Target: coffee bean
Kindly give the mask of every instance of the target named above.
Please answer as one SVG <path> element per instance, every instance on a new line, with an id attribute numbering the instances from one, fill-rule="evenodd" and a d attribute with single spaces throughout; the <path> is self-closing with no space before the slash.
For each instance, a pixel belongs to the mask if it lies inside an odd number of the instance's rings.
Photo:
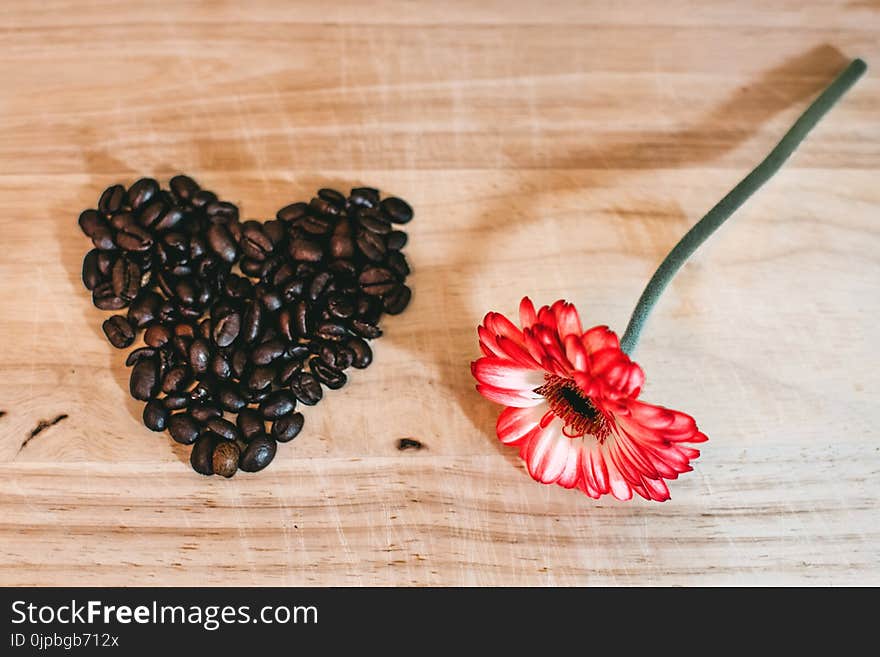
<path id="1" fill-rule="evenodd" d="M 190 177 L 183 175 L 177 175 L 170 179 L 169 185 L 172 193 L 178 201 L 185 204 L 190 202 L 195 195 L 200 189 L 198 184 Z"/>
<path id="2" fill-rule="evenodd" d="M 324 199 L 319 196 L 312 199 L 309 204 L 310 215 L 315 216 L 328 216 L 332 217 L 341 214 L 344 209 L 344 204 L 340 207 Z"/>
<path id="3" fill-rule="evenodd" d="M 214 418 L 222 417 L 222 411 L 218 408 L 209 404 L 196 404 L 191 406 L 189 413 L 197 422 L 204 423 Z"/>
<path id="4" fill-rule="evenodd" d="M 116 245 L 123 250 L 140 252 L 145 251 L 153 246 L 153 239 L 149 232 L 137 225 L 130 225 L 122 228 L 116 233 L 115 240 Z"/>
<path id="5" fill-rule="evenodd" d="M 210 361 L 210 372 L 219 380 L 227 380 L 231 378 L 233 374 L 231 363 L 229 361 L 223 354 L 217 352 Z"/>
<path id="6" fill-rule="evenodd" d="M 208 190 L 200 190 L 191 197 L 190 204 L 195 208 L 200 209 L 205 207 L 211 203 L 217 201 L 217 195 Z"/>
<path id="7" fill-rule="evenodd" d="M 204 475 L 210 475 L 214 474 L 213 465 L 213 452 L 219 438 L 209 433 L 204 433 L 195 441 L 190 457 L 190 462 L 193 469 L 197 472 Z"/>
<path id="8" fill-rule="evenodd" d="M 129 353 L 128 357 L 126 358 L 125 365 L 129 367 L 133 365 L 143 358 L 152 358 L 157 355 L 157 350 L 149 347 L 142 347 L 136 349 Z"/>
<path id="9" fill-rule="evenodd" d="M 161 347 L 167 344 L 173 336 L 171 330 L 166 326 L 162 324 L 155 324 L 146 329 L 144 336 L 145 343 L 151 347 Z"/>
<path id="10" fill-rule="evenodd" d="M 289 384 L 294 375 L 301 371 L 302 367 L 302 362 L 299 360 L 294 360 L 286 363 L 276 372 L 276 382 L 280 385 L 285 385 Z"/>
<path id="11" fill-rule="evenodd" d="M 117 248 L 114 238 L 113 232 L 109 224 L 96 226 L 92 235 L 91 234 L 92 241 L 95 247 L 101 250 L 109 251 Z"/>
<path id="12" fill-rule="evenodd" d="M 339 323 L 330 321 L 325 321 L 318 324 L 315 329 L 315 335 L 322 340 L 333 341 L 339 341 L 347 336 L 347 330 L 345 326 Z"/>
<path id="13" fill-rule="evenodd" d="M 130 346 L 134 340 L 135 334 L 134 330 L 125 317 L 118 315 L 114 315 L 103 322 L 102 328 L 109 342 L 115 347 L 120 349 Z"/>
<path id="14" fill-rule="evenodd" d="M 273 460 L 276 453 L 277 446 L 275 440 L 263 434 L 252 439 L 241 456 L 238 464 L 241 469 L 246 472 L 256 472 L 265 468 Z"/>
<path id="15" fill-rule="evenodd" d="M 401 199 L 394 197 L 388 197 L 381 202 L 381 208 L 389 219 L 395 223 L 402 224 L 408 223 L 413 217 L 413 211 L 410 205 Z"/>
<path id="16" fill-rule="evenodd" d="M 218 389 L 218 400 L 223 410 L 234 413 L 238 412 L 247 405 L 246 399 L 242 396 L 237 387 L 230 384 L 223 384 Z"/>
<path id="17" fill-rule="evenodd" d="M 207 379 L 203 379 L 188 393 L 191 401 L 197 404 L 203 404 L 214 399 L 216 391 L 216 387 L 213 382 Z"/>
<path id="18" fill-rule="evenodd" d="M 99 214 L 95 209 L 88 209 L 81 213 L 78 220 L 79 225 L 84 234 L 90 238 L 93 238 L 99 229 L 109 230 L 109 225 L 106 219 Z"/>
<path id="19" fill-rule="evenodd" d="M 298 400 L 304 404 L 310 406 L 317 404 L 323 398 L 323 392 L 320 383 L 311 373 L 301 372 L 292 377 L 290 383 L 290 388 Z"/>
<path id="20" fill-rule="evenodd" d="M 250 359 L 250 355 L 248 351 L 243 348 L 236 348 L 232 354 L 231 363 L 233 374 L 237 379 L 241 379 L 244 375 Z"/>
<path id="21" fill-rule="evenodd" d="M 378 235 L 388 235 L 392 230 L 391 222 L 379 215 L 377 211 L 364 209 L 358 212 L 357 216 L 358 222 L 363 228 Z"/>
<path id="22" fill-rule="evenodd" d="M 372 208 L 379 205 L 380 199 L 379 190 L 367 187 L 352 188 L 349 197 L 349 202 L 354 205 Z"/>
<path id="23" fill-rule="evenodd" d="M 354 314 L 356 309 L 354 301 L 351 297 L 340 294 L 333 294 L 328 297 L 327 304 L 327 310 L 330 315 L 339 319 L 350 319 Z"/>
<path id="24" fill-rule="evenodd" d="M 121 257 L 115 262 L 112 272 L 112 281 L 113 293 L 117 296 L 128 301 L 133 300 L 137 295 L 140 290 L 141 271 L 135 262 L 125 257 Z"/>
<path id="25" fill-rule="evenodd" d="M 411 298 L 411 289 L 403 284 L 397 286 L 383 298 L 383 306 L 386 312 L 392 315 L 396 315 L 402 312 L 409 305 Z"/>
<path id="26" fill-rule="evenodd" d="M 102 310 L 118 310 L 126 306 L 128 302 L 115 295 L 111 282 L 106 282 L 98 285 L 93 291 L 93 304 L 98 308 Z"/>
<path id="27" fill-rule="evenodd" d="M 174 440 L 182 444 L 193 444 L 199 436 L 200 430 L 198 423 L 187 413 L 178 413 L 170 416 L 167 423 L 169 432 Z"/>
<path id="28" fill-rule="evenodd" d="M 233 204 L 228 202 L 215 200 L 205 205 L 204 210 L 210 222 L 214 224 L 230 224 L 237 223 L 239 219 L 239 215 L 238 208 Z"/>
<path id="29" fill-rule="evenodd" d="M 307 262 L 319 262 L 323 257 L 323 249 L 319 243 L 303 238 L 297 238 L 292 240 L 289 244 L 288 250 L 291 257 L 298 261 Z"/>
<path id="30" fill-rule="evenodd" d="M 341 221 L 335 227 L 329 244 L 331 256 L 335 258 L 351 258 L 354 254 L 354 241 L 352 237 L 350 225 L 348 221 Z"/>
<path id="31" fill-rule="evenodd" d="M 267 365 L 282 356 L 285 351 L 285 346 L 279 339 L 274 339 L 263 343 L 255 348 L 251 355 L 252 362 L 258 365 Z"/>
<path id="32" fill-rule="evenodd" d="M 369 259 L 375 262 L 381 261 L 384 257 L 386 252 L 386 248 L 384 240 L 382 236 L 368 230 L 360 230 L 355 241 L 361 253 Z"/>
<path id="33" fill-rule="evenodd" d="M 396 251 L 389 253 L 386 260 L 388 268 L 400 277 L 401 280 L 405 279 L 411 272 L 407 261 L 405 257 L 402 253 Z"/>
<path id="34" fill-rule="evenodd" d="M 395 229 L 386 236 L 386 246 L 389 251 L 398 251 L 406 245 L 408 238 L 407 233 Z"/>
<path id="35" fill-rule="evenodd" d="M 255 436 L 265 432 L 265 427 L 264 422 L 260 414 L 255 410 L 248 408 L 244 408 L 239 412 L 236 420 L 236 424 L 241 435 L 246 442 Z"/>
<path id="36" fill-rule="evenodd" d="M 162 391 L 168 394 L 179 392 L 185 389 L 190 383 L 188 368 L 182 365 L 178 365 L 170 369 L 165 375 L 162 381 Z"/>
<path id="37" fill-rule="evenodd" d="M 136 225 L 135 217 L 129 212 L 119 212 L 110 217 L 109 223 L 111 227 L 117 230 L 121 230 L 132 227 L 139 229 L 141 228 Z M 117 237 L 117 244 L 119 244 L 118 235 Z"/>
<path id="38" fill-rule="evenodd" d="M 283 301 L 279 293 L 275 290 L 267 286 L 262 284 L 255 286 L 255 293 L 265 309 L 266 310 L 271 313 L 275 313 L 282 305 Z"/>
<path id="39" fill-rule="evenodd" d="M 339 209 L 344 209 L 346 204 L 346 197 L 338 191 L 330 188 L 323 188 L 318 191 L 318 197 L 329 203 Z"/>
<path id="40" fill-rule="evenodd" d="M 382 334 L 382 330 L 376 325 L 364 320 L 356 319 L 352 321 L 351 326 L 354 333 L 361 337 L 369 339 L 374 339 L 380 337 Z"/>
<path id="41" fill-rule="evenodd" d="M 240 451 L 235 441 L 221 440 L 215 444 L 212 456 L 212 469 L 214 474 L 229 478 L 233 476 L 237 472 L 239 464 Z"/>
<path id="42" fill-rule="evenodd" d="M 369 366 L 372 361 L 372 350 L 366 341 L 357 337 L 351 337 L 346 342 L 346 347 L 352 351 L 354 355 L 352 365 L 356 368 L 363 369 Z"/>
<path id="43" fill-rule="evenodd" d="M 164 431 L 169 417 L 169 414 L 161 402 L 157 400 L 151 400 L 145 406 L 143 413 L 143 422 L 146 427 L 152 431 L 159 432 Z"/>
<path id="44" fill-rule="evenodd" d="M 213 330 L 213 337 L 215 344 L 221 347 L 226 347 L 232 344 L 238 336 L 241 324 L 241 317 L 238 312 L 229 310 L 217 318 L 214 323 Z"/>
<path id="45" fill-rule="evenodd" d="M 327 272 L 321 272 L 315 276 L 309 286 L 309 291 L 308 296 L 311 301 L 315 302 L 325 293 L 332 281 L 332 275 Z"/>
<path id="46" fill-rule="evenodd" d="M 96 249 L 92 249 L 86 255 L 83 261 L 82 274 L 82 280 L 85 287 L 89 290 L 93 290 L 102 282 L 103 277 L 99 269 L 98 260 L 98 255 L 99 251 Z"/>
<path id="47" fill-rule="evenodd" d="M 334 390 L 343 387 L 347 381 L 346 375 L 341 371 L 328 365 L 320 357 L 314 357 L 309 362 L 309 366 L 312 373 L 318 381 L 329 388 Z"/>
<path id="48" fill-rule="evenodd" d="M 228 263 L 234 263 L 237 257 L 237 247 L 234 239 L 226 225 L 222 224 L 213 224 L 208 228 L 207 235 L 207 242 L 212 251 L 218 255 L 223 260 Z"/>
<path id="49" fill-rule="evenodd" d="M 176 393 L 167 395 L 162 399 L 162 403 L 165 409 L 169 411 L 180 410 L 187 408 L 190 404 L 190 398 L 188 394 L 182 393 Z"/>
<path id="50" fill-rule="evenodd" d="M 272 241 L 265 233 L 259 223 L 255 222 L 247 222 L 242 228 L 242 236 L 240 244 L 242 251 L 245 256 L 257 261 L 263 261 L 274 250 L 274 245 Z"/>
<path id="51" fill-rule="evenodd" d="M 294 307 L 294 323 L 297 334 L 301 337 L 306 337 L 310 334 L 312 324 L 309 309 L 309 304 L 304 300 L 300 300 Z"/>
<path id="52" fill-rule="evenodd" d="M 241 435 L 239 430 L 234 423 L 220 417 L 209 418 L 205 423 L 205 429 L 227 440 L 237 440 Z"/>
<path id="53" fill-rule="evenodd" d="M 277 212 L 276 216 L 280 221 L 287 222 L 293 222 L 306 215 L 308 208 L 307 204 L 303 202 L 298 202 L 284 207 Z"/>
<path id="54" fill-rule="evenodd" d="M 360 275 L 358 281 L 364 292 L 371 295 L 380 296 L 385 294 L 392 290 L 397 283 L 393 273 L 387 269 L 379 267 L 367 267 Z"/>
<path id="55" fill-rule="evenodd" d="M 142 358 L 135 363 L 130 376 L 130 392 L 132 397 L 142 401 L 147 401 L 155 397 L 159 387 L 159 375 L 157 361 L 153 358 Z"/>
<path id="56" fill-rule="evenodd" d="M 278 442 L 288 442 L 294 439 L 300 432 L 304 424 L 304 417 L 302 413 L 296 412 L 282 417 L 276 420 L 272 424 L 271 433 L 273 438 Z"/>
<path id="57" fill-rule="evenodd" d="M 128 311 L 128 319 L 131 324 L 138 328 L 143 328 L 151 323 L 158 318 L 159 310 L 163 300 L 161 296 L 154 292 L 149 290 L 142 290 L 136 299 L 131 304 Z"/>
<path id="58" fill-rule="evenodd" d="M 260 403 L 259 409 L 263 418 L 267 420 L 275 420 L 290 413 L 295 409 L 296 399 L 293 394 L 289 391 L 281 389 L 271 393 Z"/>
<path id="59" fill-rule="evenodd" d="M 247 389 L 251 391 L 258 391 L 267 389 L 271 385 L 276 373 L 276 369 L 271 366 L 257 366 L 252 369 L 250 373 L 243 382 L 245 383 Z"/>
<path id="60" fill-rule="evenodd" d="M 131 185 L 127 194 L 128 203 L 133 211 L 138 211 L 159 194 L 159 185 L 156 180 L 149 178 L 141 178 Z"/>
<path id="61" fill-rule="evenodd" d="M 98 205 L 98 209 L 104 214 L 109 215 L 117 212 L 121 209 L 126 197 L 126 193 L 125 188 L 121 185 L 114 185 L 109 187 L 102 193 Z"/>

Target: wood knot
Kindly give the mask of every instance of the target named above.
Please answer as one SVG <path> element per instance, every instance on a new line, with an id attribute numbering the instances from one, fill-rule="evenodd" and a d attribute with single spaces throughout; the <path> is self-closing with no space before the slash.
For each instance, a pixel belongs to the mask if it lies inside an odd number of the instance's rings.
<path id="1" fill-rule="evenodd" d="M 416 450 L 420 450 L 426 447 L 423 443 L 416 439 L 410 438 L 402 438 L 397 441 L 397 448 L 399 451 L 403 451 L 411 449 Z"/>

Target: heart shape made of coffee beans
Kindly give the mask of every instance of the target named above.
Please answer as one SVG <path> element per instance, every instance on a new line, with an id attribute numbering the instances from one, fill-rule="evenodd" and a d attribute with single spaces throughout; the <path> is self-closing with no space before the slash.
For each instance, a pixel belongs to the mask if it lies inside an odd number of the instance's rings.
<path id="1" fill-rule="evenodd" d="M 383 313 L 398 314 L 409 305 L 412 290 L 404 284 L 410 270 L 402 251 L 408 235 L 392 225 L 409 223 L 414 213 L 405 201 L 392 197 L 382 199 L 375 188 L 354 188 L 347 197 L 334 189 L 321 189 L 311 201 L 290 204 L 279 210 L 275 220 L 240 222 L 238 207 L 203 189 L 189 176 L 173 176 L 166 191 L 152 178 L 142 178 L 127 188 L 116 184 L 103 191 L 96 208 L 83 211 L 78 223 L 95 247 L 84 257 L 82 279 L 99 310 L 127 310 L 103 322 L 103 330 L 114 348 L 132 347 L 142 329 L 144 345 L 128 353 L 131 396 L 146 403 L 142 420 L 148 429 L 159 432 L 167 429 L 176 442 L 193 446 L 190 461 L 195 472 L 232 477 L 239 469 L 250 472 L 262 470 L 274 459 L 278 442 L 289 442 L 300 433 L 305 419 L 296 404 L 314 405 L 323 398 L 323 388 L 337 389 L 345 385 L 347 368 L 366 368 L 373 360 L 368 340 L 380 337 L 379 319 Z"/>

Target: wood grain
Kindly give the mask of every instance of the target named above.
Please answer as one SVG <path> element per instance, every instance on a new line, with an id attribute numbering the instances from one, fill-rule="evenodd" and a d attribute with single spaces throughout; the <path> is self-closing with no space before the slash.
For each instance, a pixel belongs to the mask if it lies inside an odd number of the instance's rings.
<path id="1" fill-rule="evenodd" d="M 563 296 L 578 303 L 586 320 L 622 330 L 643 284 L 680 234 L 760 160 L 812 97 L 854 55 L 880 67 L 878 2 L 684 2 L 457 2 L 298 3 L 264 0 L 238 3 L 10 1 L 0 6 L 0 236 L 0 584 L 163 585 L 880 584 L 878 345 L 880 86 L 873 68 L 815 132 L 789 164 L 684 268 L 654 313 L 636 356 L 649 376 L 644 398 L 692 413 L 710 438 L 694 471 L 672 484 L 668 503 L 597 501 L 530 481 L 514 454 L 494 439 L 495 407 L 474 393 L 467 363 L 478 355 L 474 328 L 487 309 L 512 312 L 523 293 L 543 303 Z M 323 186 L 373 185 L 412 201 L 418 215 L 410 227 L 415 300 L 406 314 L 389 319 L 373 365 L 307 413 L 306 429 L 263 473 L 221 481 L 192 475 L 184 449 L 141 427 L 139 405 L 128 397 L 124 355 L 109 346 L 78 276 L 87 245 L 75 220 L 109 183 L 181 171 L 239 203 L 246 217 L 264 217 Z M 425 447 L 399 451 L 400 438 L 418 439 Z"/>

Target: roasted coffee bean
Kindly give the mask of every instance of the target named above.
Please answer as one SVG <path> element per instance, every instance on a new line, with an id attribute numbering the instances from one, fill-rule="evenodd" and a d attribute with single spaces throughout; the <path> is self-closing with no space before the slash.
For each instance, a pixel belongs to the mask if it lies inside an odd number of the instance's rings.
<path id="1" fill-rule="evenodd" d="M 282 417 L 276 420 L 272 424 L 271 433 L 273 438 L 279 442 L 288 442 L 294 439 L 300 432 L 304 424 L 304 417 L 302 413 L 296 412 Z"/>
<path id="2" fill-rule="evenodd" d="M 246 406 L 247 402 L 236 386 L 229 384 L 224 384 L 218 387 L 218 400 L 223 410 L 236 413 Z"/>
<path id="3" fill-rule="evenodd" d="M 283 301 L 279 293 L 275 290 L 262 284 L 255 286 L 255 293 L 262 304 L 265 310 L 271 313 L 275 313 L 282 306 Z"/>
<path id="4" fill-rule="evenodd" d="M 323 362 L 330 366 L 340 370 L 344 370 L 351 366 L 354 360 L 354 353 L 343 345 L 329 343 L 322 345 L 318 354 Z"/>
<path id="5" fill-rule="evenodd" d="M 252 369 L 244 381 L 246 388 L 251 391 L 258 391 L 267 389 L 271 384 L 275 376 L 276 371 L 274 367 L 270 366 L 257 366 Z"/>
<path id="6" fill-rule="evenodd" d="M 249 443 L 241 456 L 238 464 L 241 469 L 246 472 L 256 472 L 265 468 L 274 458 L 277 447 L 274 439 L 264 434 L 253 438 Z"/>
<path id="7" fill-rule="evenodd" d="M 184 278 L 177 281 L 174 288 L 175 296 L 183 305 L 192 307 L 198 300 L 199 291 L 195 283 L 191 280 Z"/>
<path id="8" fill-rule="evenodd" d="M 123 250 L 139 252 L 145 251 L 153 246 L 153 239 L 149 232 L 137 225 L 130 225 L 120 229 L 116 234 L 115 239 L 116 245 Z"/>
<path id="9" fill-rule="evenodd" d="M 128 203 L 133 211 L 138 211 L 156 197 L 159 192 L 159 185 L 156 180 L 149 178 L 141 178 L 131 185 L 127 194 Z"/>
<path id="10" fill-rule="evenodd" d="M 315 329 L 315 335 L 322 340 L 333 341 L 339 341 L 343 339 L 347 336 L 347 330 L 344 325 L 336 322 L 329 321 L 325 321 L 318 324 Z"/>
<path id="11" fill-rule="evenodd" d="M 376 325 L 364 320 L 356 319 L 351 322 L 351 328 L 358 336 L 369 339 L 374 339 L 380 337 L 382 334 L 382 330 Z"/>
<path id="12" fill-rule="evenodd" d="M 240 453 L 239 448 L 234 441 L 224 440 L 220 440 L 215 444 L 212 456 L 212 467 L 213 473 L 230 479 L 238 471 Z"/>
<path id="13" fill-rule="evenodd" d="M 390 269 L 402 279 L 404 279 L 411 273 L 410 268 L 406 259 L 402 253 L 396 251 L 388 254 L 386 261 L 389 269 Z"/>
<path id="14" fill-rule="evenodd" d="M 222 411 L 217 407 L 207 404 L 195 404 L 190 409 L 189 414 L 198 422 L 205 423 L 214 418 L 218 418 L 222 417 Z"/>
<path id="15" fill-rule="evenodd" d="M 237 247 L 234 239 L 226 225 L 222 224 L 212 224 L 207 231 L 207 242 L 212 251 L 218 255 L 223 260 L 228 263 L 234 263 L 237 257 Z"/>
<path id="16" fill-rule="evenodd" d="M 101 250 L 109 251 L 117 248 L 112 229 L 109 225 L 100 225 L 95 228 L 93 234 L 91 235 L 92 241 L 95 247 Z"/>
<path id="17" fill-rule="evenodd" d="M 99 250 L 95 249 L 91 249 L 86 255 L 83 261 L 82 274 L 82 280 L 85 287 L 89 290 L 93 290 L 102 282 L 103 278 L 99 268 L 98 259 Z"/>
<path id="18" fill-rule="evenodd" d="M 394 274 L 390 270 L 379 267 L 367 267 L 361 274 L 358 281 L 363 291 L 370 295 L 379 296 L 386 294 L 394 288 L 397 283 Z"/>
<path id="19" fill-rule="evenodd" d="M 410 205 L 401 199 L 394 197 L 390 197 L 383 200 L 380 205 L 386 216 L 395 223 L 402 224 L 408 223 L 413 217 L 413 211 Z"/>
<path id="20" fill-rule="evenodd" d="M 198 473 L 205 475 L 210 475 L 214 474 L 213 465 L 213 457 L 214 449 L 219 439 L 218 437 L 206 432 L 199 437 L 194 444 L 190 457 L 190 462 L 193 469 Z"/>
<path id="21" fill-rule="evenodd" d="M 140 360 L 146 358 L 152 358 L 157 355 L 157 350 L 149 347 L 142 347 L 131 351 L 126 359 L 125 364 L 126 366 L 131 367 Z"/>
<path id="22" fill-rule="evenodd" d="M 120 315 L 114 315 L 103 322 L 102 328 L 109 342 L 115 347 L 120 349 L 130 346 L 134 340 L 135 334 L 133 327 L 129 323 L 126 318 Z"/>
<path id="23" fill-rule="evenodd" d="M 217 195 L 208 190 L 200 190 L 194 194 L 190 201 L 191 205 L 195 208 L 200 209 L 205 207 L 211 203 L 217 201 Z"/>
<path id="24" fill-rule="evenodd" d="M 148 201 L 141 209 L 138 218 L 140 225 L 146 228 L 153 228 L 162 217 L 167 210 L 167 207 L 162 199 L 158 198 L 157 199 Z"/>
<path id="25" fill-rule="evenodd" d="M 207 372 L 211 359 L 211 350 L 210 343 L 205 339 L 200 337 L 196 339 L 190 344 L 188 356 L 189 362 L 194 374 L 199 377 Z"/>
<path id="26" fill-rule="evenodd" d="M 210 362 L 210 372 L 219 380 L 227 380 L 231 378 L 233 373 L 231 364 L 227 358 L 222 353 L 216 353 Z"/>
<path id="27" fill-rule="evenodd" d="M 168 412 L 165 408 L 162 403 L 156 400 L 151 400 L 145 406 L 143 413 L 143 422 L 146 427 L 152 431 L 156 432 L 160 432 L 165 430 L 169 416 Z"/>
<path id="28" fill-rule="evenodd" d="M 365 229 L 378 235 L 388 235 L 392 230 L 391 222 L 383 217 L 376 211 L 364 209 L 358 212 L 357 217 L 358 223 Z"/>
<path id="29" fill-rule="evenodd" d="M 363 339 L 356 337 L 352 337 L 345 342 L 346 346 L 354 355 L 352 365 L 356 368 L 363 369 L 369 366 L 372 361 L 372 351 L 368 343 Z"/>
<path id="30" fill-rule="evenodd" d="M 79 225 L 84 234 L 90 238 L 94 237 L 97 231 L 101 229 L 109 230 L 109 225 L 106 219 L 99 214 L 95 209 L 88 209 L 81 213 L 78 220 Z"/>
<path id="31" fill-rule="evenodd" d="M 187 413 L 178 413 L 170 416 L 167 423 L 169 432 L 174 440 L 182 444 L 193 444 L 199 436 L 200 430 L 198 423 Z"/>
<path id="32" fill-rule="evenodd" d="M 126 228 L 133 227 L 139 230 L 142 230 L 136 223 L 135 217 L 129 212 L 119 212 L 110 218 L 109 222 L 112 227 L 117 230 L 122 230 Z M 117 244 L 119 244 L 118 235 L 117 236 Z"/>
<path id="33" fill-rule="evenodd" d="M 168 182 L 172 193 L 179 202 L 186 204 L 190 202 L 195 195 L 200 189 L 199 185 L 190 177 L 183 175 L 176 175 Z"/>
<path id="34" fill-rule="evenodd" d="M 323 188 L 318 191 L 318 197 L 329 203 L 338 209 L 344 209 L 346 205 L 346 197 L 338 191 L 330 188 Z"/>
<path id="35" fill-rule="evenodd" d="M 158 318 L 159 310 L 163 301 L 161 296 L 151 290 L 142 291 L 135 300 L 131 304 L 128 311 L 128 319 L 131 324 L 138 328 L 142 328 L 150 324 Z"/>
<path id="36" fill-rule="evenodd" d="M 162 400 L 164 408 L 170 411 L 186 409 L 190 404 L 190 399 L 188 394 L 175 393 L 175 394 L 166 395 Z"/>
<path id="37" fill-rule="evenodd" d="M 123 186 L 118 184 L 107 188 L 101 195 L 98 205 L 98 209 L 104 214 L 109 215 L 120 211 L 126 199 L 126 192 Z"/>
<path id="38" fill-rule="evenodd" d="M 319 262 L 323 257 L 323 250 L 320 244 L 314 241 L 303 238 L 297 238 L 290 241 L 288 249 L 290 256 L 298 261 L 307 262 Z"/>
<path id="39" fill-rule="evenodd" d="M 276 219 L 264 222 L 262 226 L 264 232 L 268 238 L 272 241 L 273 245 L 278 245 L 287 238 L 287 227 L 285 223 Z"/>
<path id="40" fill-rule="evenodd" d="M 239 268 L 245 275 L 258 278 L 262 275 L 263 267 L 264 263 L 259 261 L 248 258 L 242 258 L 239 262 Z"/>
<path id="41" fill-rule="evenodd" d="M 246 222 L 242 228 L 242 236 L 240 244 L 242 251 L 245 256 L 257 261 L 263 261 L 275 249 L 271 239 L 267 236 L 258 222 Z"/>
<path id="42" fill-rule="evenodd" d="M 166 326 L 162 324 L 155 324 L 146 329 L 144 336 L 145 343 L 151 347 L 161 347 L 167 344 L 173 336 L 172 331 Z"/>
<path id="43" fill-rule="evenodd" d="M 285 346 L 279 339 L 273 339 L 258 345 L 253 351 L 251 355 L 252 362 L 257 365 L 267 365 L 282 356 L 285 352 Z"/>
<path id="44" fill-rule="evenodd" d="M 205 424 L 206 429 L 227 440 L 235 440 L 241 437 L 239 430 L 235 424 L 223 418 L 210 418 Z"/>
<path id="45" fill-rule="evenodd" d="M 292 377 L 290 383 L 290 388 L 298 400 L 304 404 L 310 406 L 317 404 L 323 398 L 323 392 L 320 384 L 316 378 L 311 374 L 306 372 L 300 372 Z"/>
<path id="46" fill-rule="evenodd" d="M 329 388 L 334 390 L 343 387 L 347 381 L 346 375 L 341 371 L 327 364 L 320 357 L 314 357 L 309 362 L 309 366 L 312 373 L 318 381 Z"/>
<path id="47" fill-rule="evenodd" d="M 232 203 L 221 201 L 213 201 L 205 206 L 205 212 L 212 224 L 230 224 L 237 223 L 239 219 L 239 215 L 238 208 Z"/>
<path id="48" fill-rule="evenodd" d="M 369 259 L 375 262 L 381 261 L 384 257 L 386 252 L 386 248 L 384 240 L 382 236 L 367 230 L 360 230 L 355 241 L 361 253 Z"/>
<path id="49" fill-rule="evenodd" d="M 286 362 L 277 372 L 276 375 L 276 380 L 279 385 L 285 385 L 289 384 L 294 375 L 301 371 L 302 367 L 302 362 L 298 360 Z"/>
<path id="50" fill-rule="evenodd" d="M 172 348 L 173 353 L 176 359 L 183 360 L 187 359 L 190 346 L 192 342 L 192 339 L 185 336 L 174 335 L 172 338 L 170 343 Z"/>
<path id="51" fill-rule="evenodd" d="M 320 197 L 315 197 L 310 201 L 309 206 L 310 214 L 314 216 L 320 216 L 324 215 L 333 217 L 342 213 L 344 209 L 344 203 L 342 207 L 335 205 Z"/>
<path id="52" fill-rule="evenodd" d="M 231 274 L 225 279 L 223 287 L 224 292 L 232 299 L 244 299 L 250 297 L 253 291 L 253 285 L 249 279 L 239 276 L 235 274 Z"/>
<path id="53" fill-rule="evenodd" d="M 304 299 L 295 304 L 294 309 L 294 322 L 296 333 L 301 337 L 307 337 L 311 331 L 312 324 L 309 309 L 309 304 Z"/>
<path id="54" fill-rule="evenodd" d="M 236 422 L 238 428 L 244 440 L 248 441 L 255 436 L 265 432 L 265 425 L 262 416 L 256 411 L 252 409 L 246 408 L 240 411 L 237 417 Z"/>
<path id="55" fill-rule="evenodd" d="M 98 308 L 102 310 L 119 310 L 127 305 L 127 301 L 117 296 L 114 292 L 112 283 L 108 281 L 100 284 L 93 289 L 93 304 Z"/>
<path id="56" fill-rule="evenodd" d="M 290 413 L 295 409 L 296 399 L 290 391 L 281 389 L 271 393 L 260 403 L 259 409 L 263 418 L 267 420 L 274 420 Z"/>
<path id="57" fill-rule="evenodd" d="M 154 398 L 159 388 L 159 375 L 157 361 L 153 358 L 141 358 L 133 366 L 130 378 L 130 393 L 133 398 L 143 401 L 147 401 Z"/>
<path id="58" fill-rule="evenodd" d="M 211 381 L 203 379 L 188 393 L 191 401 L 200 404 L 205 403 L 214 398 L 217 389 Z"/>
<path id="59" fill-rule="evenodd" d="M 383 306 L 386 312 L 392 315 L 396 315 L 402 312 L 409 305 L 411 298 L 411 289 L 407 286 L 402 284 L 397 286 L 383 298 Z"/>
<path id="60" fill-rule="evenodd" d="M 386 236 L 386 246 L 389 251 L 399 251 L 406 245 L 408 238 L 407 233 L 398 230 L 394 230 Z"/>
<path id="61" fill-rule="evenodd" d="M 184 213 L 182 209 L 177 207 L 170 207 L 160 216 L 156 222 L 152 224 L 152 228 L 158 231 L 167 231 L 176 227 L 184 218 Z"/>
<path id="62" fill-rule="evenodd" d="M 327 300 L 327 312 L 333 317 L 340 319 L 350 319 L 354 314 L 356 309 L 354 301 L 351 297 L 340 294 L 331 294 Z"/>
<path id="63" fill-rule="evenodd" d="M 277 212 L 276 217 L 281 221 L 290 223 L 295 221 L 306 215 L 309 206 L 303 202 L 297 202 L 284 207 Z"/>
<path id="64" fill-rule="evenodd" d="M 179 392 L 185 389 L 190 383 L 188 368 L 182 365 L 178 365 L 170 369 L 165 375 L 162 381 L 162 391 L 167 394 L 171 394 Z"/>
<path id="65" fill-rule="evenodd" d="M 137 295 L 140 289 L 141 272 L 137 264 L 125 257 L 121 257 L 115 262 L 112 272 L 112 283 L 113 291 L 115 295 L 128 301 L 133 300 Z"/>
<path id="66" fill-rule="evenodd" d="M 351 189 L 348 201 L 354 205 L 372 208 L 378 206 L 380 201 L 380 197 L 379 190 L 367 187 Z"/>
<path id="67" fill-rule="evenodd" d="M 330 252 L 333 258 L 351 258 L 354 254 L 354 241 L 352 237 L 351 228 L 348 221 L 342 220 L 335 226 L 329 245 Z"/>
<path id="68" fill-rule="evenodd" d="M 241 323 L 241 317 L 239 313 L 229 309 L 215 320 L 212 333 L 215 344 L 221 347 L 226 347 L 232 344 L 239 335 Z"/>

